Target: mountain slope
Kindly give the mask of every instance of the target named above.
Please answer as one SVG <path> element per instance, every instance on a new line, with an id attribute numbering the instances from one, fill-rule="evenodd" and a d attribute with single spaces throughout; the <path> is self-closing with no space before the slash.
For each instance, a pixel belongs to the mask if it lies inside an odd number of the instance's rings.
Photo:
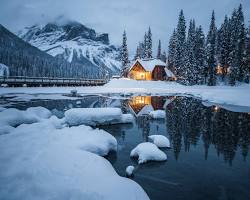
<path id="1" fill-rule="evenodd" d="M 117 73 L 120 70 L 121 64 L 119 60 L 119 50 L 112 45 L 109 45 L 109 39 L 108 34 L 97 34 L 94 30 L 87 27 L 77 22 L 68 21 L 67 23 L 61 24 L 56 22 L 43 25 L 35 25 L 31 27 L 26 28 L 18 33 L 19 37 L 42 50 L 55 57 L 63 58 L 69 62 L 74 63 L 84 64 L 88 63 L 94 65 L 99 66 L 105 70 L 113 73 Z"/>
<path id="2" fill-rule="evenodd" d="M 101 73 L 103 76 L 104 72 L 100 68 L 96 66 L 89 68 L 85 66 L 78 64 L 73 64 L 69 63 L 62 59 L 56 58 L 44 52 L 24 41 L 14 34 L 12 33 L 0 24 L 0 62 L 8 66 L 9 66 L 9 71 L 11 76 L 35 76 L 58 77 L 78 77 L 95 78 L 100 77 Z"/>

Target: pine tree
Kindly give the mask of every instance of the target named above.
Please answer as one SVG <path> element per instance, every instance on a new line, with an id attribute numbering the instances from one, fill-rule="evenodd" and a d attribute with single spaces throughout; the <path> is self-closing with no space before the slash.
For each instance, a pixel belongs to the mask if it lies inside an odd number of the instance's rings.
<path id="1" fill-rule="evenodd" d="M 157 59 L 161 59 L 162 58 L 161 47 L 161 40 L 159 40 L 157 52 Z"/>
<path id="2" fill-rule="evenodd" d="M 244 82 L 249 83 L 250 81 L 250 26 L 249 26 L 246 32 L 246 47 L 244 63 L 245 67 L 244 78 Z"/>
<path id="3" fill-rule="evenodd" d="M 188 84 L 197 84 L 197 79 L 198 73 L 196 69 L 197 69 L 195 54 L 194 50 L 195 50 L 196 29 L 194 20 L 191 20 L 190 22 L 187 39 L 185 51 L 185 56 L 186 60 L 185 65 L 185 76 L 184 76 Z"/>
<path id="4" fill-rule="evenodd" d="M 165 64 L 167 60 L 166 52 L 164 50 L 161 56 L 161 59 Z"/>
<path id="5" fill-rule="evenodd" d="M 177 56 L 177 34 L 175 30 L 174 30 L 172 35 L 171 36 L 169 41 L 168 52 L 168 68 L 175 74 L 177 74 L 177 68 L 176 64 Z"/>
<path id="6" fill-rule="evenodd" d="M 147 58 L 148 53 L 147 55 L 148 45 L 148 38 L 147 33 L 145 33 L 144 37 L 143 46 L 143 50 L 142 48 L 143 54 L 142 58 Z"/>
<path id="7" fill-rule="evenodd" d="M 179 17 L 176 34 L 177 39 L 176 50 L 176 57 L 175 59 L 176 69 L 177 77 L 178 75 L 181 79 L 184 74 L 185 70 L 183 67 L 185 66 L 185 49 L 186 31 L 186 25 L 185 18 L 183 12 L 183 10 L 182 9 L 179 15 Z"/>
<path id="8" fill-rule="evenodd" d="M 149 27 L 147 35 L 147 39 L 146 52 L 147 58 L 152 58 L 152 37 L 151 28 Z"/>
<path id="9" fill-rule="evenodd" d="M 138 45 L 136 49 L 136 54 L 135 52 L 134 60 L 139 59 L 140 59 L 140 46 Z"/>
<path id="10" fill-rule="evenodd" d="M 229 61 L 230 41 L 230 32 L 229 28 L 230 28 L 229 20 L 227 16 L 226 15 L 223 24 L 221 25 L 220 32 L 220 44 L 218 44 L 218 58 L 220 65 L 222 68 L 222 81 L 224 81 L 225 77 L 226 76 L 229 65 Z"/>
<path id="11" fill-rule="evenodd" d="M 237 78 L 238 81 L 243 81 L 245 72 L 246 72 L 246 68 L 244 65 L 244 61 L 245 45 L 245 41 L 246 37 L 245 33 L 244 15 L 242 10 L 242 6 L 241 3 L 237 11 L 238 30 L 237 41 L 237 59 L 239 70 L 236 78 Z"/>
<path id="12" fill-rule="evenodd" d="M 197 84 L 204 84 L 205 82 L 205 77 L 206 59 L 205 41 L 205 36 L 204 34 L 201 26 L 199 26 L 196 30 L 195 46 L 194 50 L 195 58 L 197 66 L 197 80 Z"/>
<path id="13" fill-rule="evenodd" d="M 213 10 L 212 14 L 210 26 L 207 38 L 206 47 L 207 60 L 208 70 L 207 68 L 208 77 L 207 84 L 210 86 L 216 85 L 216 76 L 215 72 L 216 68 L 216 60 L 215 56 L 216 46 L 216 31 L 217 33 L 215 22 L 215 14 Z"/>
<path id="14" fill-rule="evenodd" d="M 129 62 L 128 51 L 127 42 L 127 38 L 125 30 L 123 34 L 123 39 L 121 51 L 121 57 L 122 67 L 121 74 L 122 76 L 126 76 L 126 72 Z"/>

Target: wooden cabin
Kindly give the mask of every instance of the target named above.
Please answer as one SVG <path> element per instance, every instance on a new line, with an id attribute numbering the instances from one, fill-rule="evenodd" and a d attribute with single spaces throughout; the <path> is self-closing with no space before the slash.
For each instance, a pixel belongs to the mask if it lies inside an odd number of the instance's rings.
<path id="1" fill-rule="evenodd" d="M 165 63 L 158 59 L 147 59 L 143 60 L 141 59 L 137 59 L 132 65 L 129 70 L 128 75 L 129 78 L 136 80 L 152 80 L 156 81 L 161 80 L 161 81 L 166 80 L 174 80 L 176 79 L 174 75 L 167 67 Z"/>

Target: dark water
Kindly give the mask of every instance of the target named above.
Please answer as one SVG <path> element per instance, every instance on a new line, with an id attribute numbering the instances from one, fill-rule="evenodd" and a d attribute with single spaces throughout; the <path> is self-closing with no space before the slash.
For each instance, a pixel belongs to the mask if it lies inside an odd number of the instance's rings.
<path id="1" fill-rule="evenodd" d="M 207 200 L 215 199 L 222 200 L 250 200 L 250 158 L 249 154 L 250 136 L 250 115 L 246 109 L 246 113 L 244 113 L 244 108 L 240 108 L 241 112 L 232 112 L 216 106 L 207 107 L 207 103 L 203 103 L 199 100 L 188 97 L 135 97 L 129 100 L 123 100 L 101 97 L 90 96 L 79 100 L 57 100 L 26 102 L 21 102 L 11 106 L 21 109 L 25 109 L 32 106 L 43 106 L 53 111 L 57 116 L 62 117 L 65 110 L 74 107 L 118 107 L 122 108 L 123 112 L 130 112 L 134 114 L 136 121 L 132 124 L 127 124 L 107 126 L 101 127 L 116 137 L 119 145 L 117 154 L 110 154 L 107 158 L 113 165 L 116 170 L 121 176 L 125 176 L 125 169 L 128 165 L 132 165 L 136 166 L 135 176 L 132 178 L 142 186 L 152 200 L 178 199 L 179 200 L 189 199 L 194 200 L 198 199 Z M 136 161 L 129 157 L 131 150 L 138 144 L 148 140 L 148 136 L 154 134 L 159 134 L 167 136 L 171 142 L 171 149 L 162 149 L 167 155 L 169 159 L 165 162 L 151 162 L 138 166 Z M 166 119 L 158 120 L 151 120 L 147 114 L 149 110 L 163 109 L 166 110 Z"/>

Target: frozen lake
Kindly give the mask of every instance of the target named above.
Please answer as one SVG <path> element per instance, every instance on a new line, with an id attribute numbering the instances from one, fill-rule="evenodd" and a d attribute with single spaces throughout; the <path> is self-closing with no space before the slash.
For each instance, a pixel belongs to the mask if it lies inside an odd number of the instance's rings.
<path id="1" fill-rule="evenodd" d="M 163 96 L 136 96 L 132 97 L 96 96 L 87 96 L 79 99 L 41 100 L 35 100 L 26 102 L 18 101 L 20 102 L 12 101 L 12 97 L 1 99 L 1 104 L 20 109 L 24 109 L 31 107 L 41 106 L 47 108 L 60 118 L 64 116 L 64 112 L 70 108 L 105 107 L 116 107 L 121 108 L 124 113 L 132 113 L 135 117 L 135 122 L 132 124 L 109 125 L 98 127 L 105 130 L 114 136 L 118 142 L 118 152 L 110 154 L 106 157 L 112 164 L 119 175 L 124 176 L 126 167 L 133 164 L 135 168 L 133 180 L 140 184 L 152 200 L 175 199 L 181 200 L 188 199 L 196 200 L 226 199 L 245 200 L 250 199 L 250 158 L 249 154 L 250 136 L 250 111 L 249 107 L 243 107 L 228 105 L 215 105 L 189 97 Z M 161 149 L 168 155 L 168 160 L 164 162 L 150 162 L 142 165 L 138 165 L 136 160 L 130 158 L 130 152 L 137 145 L 142 142 L 148 141 L 148 136 L 157 134 L 164 135 L 170 138 L 171 148 L 167 149 Z M 166 119 L 151 119 L 148 114 L 154 110 L 162 110 L 166 111 Z"/>

